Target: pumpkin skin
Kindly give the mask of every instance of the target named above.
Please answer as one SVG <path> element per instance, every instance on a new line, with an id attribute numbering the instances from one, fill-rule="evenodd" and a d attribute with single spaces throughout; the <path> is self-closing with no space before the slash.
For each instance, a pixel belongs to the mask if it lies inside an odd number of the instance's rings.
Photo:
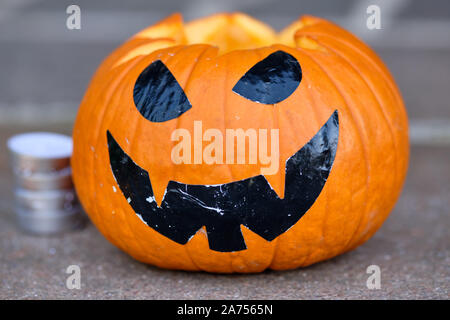
<path id="1" fill-rule="evenodd" d="M 109 241 L 138 260 L 163 268 L 224 273 L 245 273 L 260 272 L 266 269 L 282 270 L 311 265 L 355 248 L 370 238 L 382 224 L 392 209 L 399 195 L 406 175 L 409 153 L 407 115 L 398 89 L 388 70 L 374 52 L 349 32 L 325 20 L 309 16 L 303 17 L 278 34 L 269 27 L 242 13 L 216 15 L 184 24 L 180 15 L 176 14 L 138 33 L 108 56 L 96 72 L 81 103 L 73 131 L 74 147 L 72 160 L 73 178 L 78 195 L 91 220 Z M 174 143 L 170 137 L 175 128 L 186 128 L 192 132 L 194 120 L 202 120 L 204 128 L 279 128 L 280 168 L 279 173 L 265 177 L 279 197 L 284 193 L 285 161 L 314 136 L 335 110 L 339 111 L 339 141 L 332 169 L 320 194 L 306 214 L 288 230 L 271 241 L 267 241 L 243 225 L 241 229 L 246 245 L 245 251 L 221 252 L 210 250 L 204 226 L 185 244 L 179 244 L 160 234 L 141 221 L 120 191 L 111 169 L 106 134 L 108 130 L 128 155 L 142 168 L 149 172 L 156 202 L 161 203 L 169 180 L 191 184 L 210 185 L 227 183 L 259 175 L 259 165 L 214 164 L 176 165 L 171 161 L 170 153 Z M 263 106 L 236 95 L 232 90 L 237 81 L 254 65 L 279 49 L 291 55 L 301 63 L 302 81 L 289 98 L 272 106 Z M 192 108 L 175 119 L 160 123 L 150 122 L 139 113 L 133 101 L 133 87 L 141 72 L 155 60 L 160 60 L 169 68 L 190 101 Z"/>

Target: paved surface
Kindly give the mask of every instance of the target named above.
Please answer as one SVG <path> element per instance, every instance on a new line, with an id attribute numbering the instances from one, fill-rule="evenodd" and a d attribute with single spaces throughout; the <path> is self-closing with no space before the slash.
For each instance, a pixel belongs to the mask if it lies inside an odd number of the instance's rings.
<path id="1" fill-rule="evenodd" d="M 47 299 L 51 298 L 88 299 L 292 299 L 318 299 L 327 298 L 350 299 L 432 299 L 448 299 L 450 291 L 450 237 L 448 231 L 450 224 L 450 169 L 450 148 L 414 147 L 408 177 L 404 191 L 394 211 L 379 232 L 365 244 L 353 251 L 331 260 L 302 269 L 282 272 L 270 271 L 255 275 L 219 275 L 163 270 L 145 265 L 135 261 L 106 241 L 90 222 L 83 230 L 69 233 L 59 237 L 36 237 L 25 235 L 16 228 L 11 203 L 11 179 L 4 151 L 0 156 L 0 299 Z M 65 285 L 67 267 L 74 264 L 81 266 L 81 290 L 68 290 Z M 381 290 L 369 290 L 366 286 L 366 268 L 373 263 L 381 267 Z M 16 133 L 40 128 L 0 128 L 0 144 L 4 145 L 6 137 Z M 70 127 L 63 128 L 46 126 L 46 130 L 69 133 Z"/>

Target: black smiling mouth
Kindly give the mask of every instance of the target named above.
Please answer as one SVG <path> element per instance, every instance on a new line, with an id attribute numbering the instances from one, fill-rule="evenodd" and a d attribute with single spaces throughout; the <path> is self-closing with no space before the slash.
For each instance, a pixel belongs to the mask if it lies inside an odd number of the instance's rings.
<path id="1" fill-rule="evenodd" d="M 339 129 L 338 113 L 337 109 L 311 140 L 286 161 L 285 178 L 285 195 L 282 200 L 271 187 L 263 175 L 259 175 L 242 180 L 220 185 L 191 185 L 169 180 L 161 206 L 157 206 L 148 172 L 137 165 L 123 150 L 108 130 L 107 139 L 112 172 L 120 189 L 134 211 L 146 225 L 170 239 L 180 244 L 185 244 L 205 225 L 210 250 L 225 252 L 244 250 L 246 246 L 241 230 L 241 224 L 266 240 L 271 241 L 292 227 L 308 211 L 320 194 L 327 180 L 333 164 L 338 143 Z"/>

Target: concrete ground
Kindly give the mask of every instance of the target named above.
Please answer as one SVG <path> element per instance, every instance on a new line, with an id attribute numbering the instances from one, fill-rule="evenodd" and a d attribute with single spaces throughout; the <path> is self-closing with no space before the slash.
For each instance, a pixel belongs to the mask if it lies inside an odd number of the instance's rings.
<path id="1" fill-rule="evenodd" d="M 436 0 L 432 3 L 418 0 L 288 0 L 279 5 L 277 0 L 151 0 L 109 1 L 75 0 L 5 0 L 0 3 L 0 180 L 0 299 L 185 299 L 321 299 L 325 298 L 348 299 L 448 299 L 450 287 L 450 113 L 448 98 L 448 85 L 450 81 L 450 1 Z M 55 131 L 69 134 L 77 108 L 90 78 L 103 57 L 135 32 L 177 11 L 182 12 L 187 20 L 222 11 L 244 11 L 280 29 L 302 14 L 313 14 L 333 20 L 355 33 L 374 48 L 391 70 L 402 92 L 410 119 L 412 148 L 409 173 L 402 195 L 390 217 L 372 239 L 355 250 L 331 260 L 307 268 L 283 272 L 268 271 L 257 275 L 218 275 L 161 270 L 138 263 L 107 242 L 89 222 L 84 229 L 53 237 L 34 237 L 22 233 L 15 225 L 12 200 L 12 178 L 7 162 L 6 139 L 16 133 L 35 130 Z M 81 7 L 82 30 L 69 31 L 65 26 L 67 15 L 65 10 L 72 3 Z M 381 7 L 382 30 L 368 30 L 365 25 L 367 7 L 373 3 Z M 81 269 L 81 290 L 66 289 L 66 270 L 69 265 L 79 265 Z M 381 290 L 369 290 L 366 286 L 368 266 L 373 264 L 381 267 Z"/>

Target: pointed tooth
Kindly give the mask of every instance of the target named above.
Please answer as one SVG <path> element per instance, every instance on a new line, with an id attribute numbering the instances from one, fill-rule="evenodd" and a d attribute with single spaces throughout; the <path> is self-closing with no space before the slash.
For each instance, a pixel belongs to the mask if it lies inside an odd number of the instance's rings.
<path id="1" fill-rule="evenodd" d="M 269 175 L 265 174 L 263 174 L 264 177 L 270 185 L 271 188 L 277 193 L 278 197 L 282 199 L 284 198 L 285 186 L 285 163 L 284 161 L 280 161 L 279 167 L 277 172 L 274 174 Z"/>
<path id="2" fill-rule="evenodd" d="M 155 175 L 154 175 L 150 172 L 149 171 L 149 175 L 152 186 L 154 199 L 159 207 L 160 207 L 164 198 L 169 180 L 168 178 Z"/>

